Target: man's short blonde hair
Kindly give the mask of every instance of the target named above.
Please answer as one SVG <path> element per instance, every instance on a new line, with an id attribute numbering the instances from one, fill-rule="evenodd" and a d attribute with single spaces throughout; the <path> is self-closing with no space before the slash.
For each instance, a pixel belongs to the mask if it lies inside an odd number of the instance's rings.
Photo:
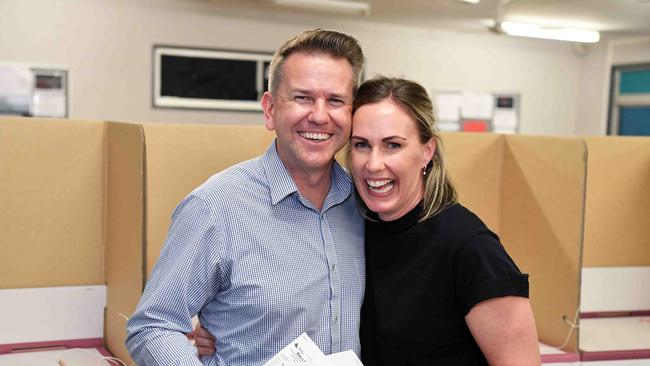
<path id="1" fill-rule="evenodd" d="M 283 44 L 275 53 L 272 59 L 269 69 L 269 82 L 268 89 L 272 94 L 276 92 L 281 82 L 283 75 L 282 70 L 284 63 L 289 56 L 294 53 L 302 53 L 318 55 L 325 55 L 335 58 L 347 59 L 352 68 L 354 78 L 353 83 L 354 92 L 357 89 L 364 62 L 364 58 L 362 50 L 357 40 L 351 36 L 344 33 L 330 30 L 315 29 L 306 31 L 292 38 Z"/>

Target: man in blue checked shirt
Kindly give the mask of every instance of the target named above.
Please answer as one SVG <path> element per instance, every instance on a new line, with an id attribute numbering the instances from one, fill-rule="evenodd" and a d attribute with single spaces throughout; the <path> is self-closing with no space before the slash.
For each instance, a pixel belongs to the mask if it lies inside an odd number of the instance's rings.
<path id="1" fill-rule="evenodd" d="M 261 98 L 266 128 L 276 131 L 276 138 L 263 156 L 236 165 L 213 176 L 184 199 L 175 210 L 166 242 L 135 312 L 128 323 L 126 345 L 138 365 L 262 365 L 302 332 L 306 332 L 326 354 L 352 349 L 359 355 L 359 316 L 364 286 L 363 222 L 356 210 L 350 178 L 333 158 L 348 140 L 351 128 L 351 106 L 363 64 L 362 50 L 354 38 L 335 31 L 311 30 L 290 39 L 275 53 L 270 67 L 269 91 Z M 216 339 L 216 354 L 199 359 L 184 335 L 192 330 L 191 318 L 198 313 L 200 322 Z"/>

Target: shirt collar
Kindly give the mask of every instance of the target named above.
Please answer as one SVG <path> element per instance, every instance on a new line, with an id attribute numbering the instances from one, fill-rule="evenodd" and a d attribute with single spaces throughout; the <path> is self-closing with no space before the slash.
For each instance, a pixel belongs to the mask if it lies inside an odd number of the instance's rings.
<path id="1" fill-rule="evenodd" d="M 276 147 L 275 139 L 270 145 L 263 157 L 262 161 L 269 185 L 272 205 L 274 205 L 281 201 L 286 197 L 298 191 L 297 187 L 279 156 Z M 332 184 L 324 203 L 322 212 L 334 205 L 341 203 L 351 195 L 352 189 L 351 179 L 343 168 L 335 161 L 332 168 L 331 174 Z"/>

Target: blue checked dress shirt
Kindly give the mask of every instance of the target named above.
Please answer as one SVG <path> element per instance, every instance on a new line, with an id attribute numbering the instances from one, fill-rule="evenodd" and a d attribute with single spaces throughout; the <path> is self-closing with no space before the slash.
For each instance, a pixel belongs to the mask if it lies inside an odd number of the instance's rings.
<path id="1" fill-rule="evenodd" d="M 338 164 L 334 164 L 331 174 L 331 187 L 320 212 L 299 193 L 272 143 L 265 155 L 236 165 L 213 176 L 184 199 L 174 211 L 167 239 L 137 308 L 127 325 L 127 347 L 138 365 L 197 365 L 260 366 L 303 332 L 307 333 L 325 354 L 351 349 L 360 354 L 358 331 L 365 279 L 363 220 L 357 212 L 350 178 Z M 192 330 L 191 317 L 198 313 L 201 324 L 216 337 L 216 355 L 197 359 L 195 348 L 189 344 L 184 334 Z"/>

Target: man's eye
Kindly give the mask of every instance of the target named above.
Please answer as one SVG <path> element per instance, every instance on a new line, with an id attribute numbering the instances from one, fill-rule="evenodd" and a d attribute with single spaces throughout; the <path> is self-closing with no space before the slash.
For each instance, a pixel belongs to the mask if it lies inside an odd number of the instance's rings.
<path id="1" fill-rule="evenodd" d="M 333 99 L 329 99 L 329 103 L 333 105 L 339 106 L 345 104 L 343 100 L 342 99 L 332 98 Z"/>
<path id="2" fill-rule="evenodd" d="M 307 96 L 303 95 L 298 95 L 294 97 L 294 101 L 295 100 L 299 102 L 305 102 L 310 100 L 311 99 Z"/>

